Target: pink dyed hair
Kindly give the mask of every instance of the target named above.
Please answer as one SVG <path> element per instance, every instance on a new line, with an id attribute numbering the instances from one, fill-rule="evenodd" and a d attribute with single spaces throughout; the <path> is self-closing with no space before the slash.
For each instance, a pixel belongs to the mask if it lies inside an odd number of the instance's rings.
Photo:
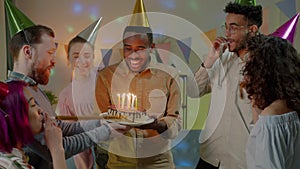
<path id="1" fill-rule="evenodd" d="M 13 148 L 17 146 L 17 143 L 21 143 L 22 147 L 25 144 L 32 142 L 34 138 L 31 129 L 28 116 L 28 102 L 24 95 L 23 88 L 27 85 L 22 81 L 12 81 L 7 83 L 9 87 L 9 92 L 5 99 L 0 103 L 1 110 L 0 115 L 0 151 L 5 152 L 11 152 Z"/>

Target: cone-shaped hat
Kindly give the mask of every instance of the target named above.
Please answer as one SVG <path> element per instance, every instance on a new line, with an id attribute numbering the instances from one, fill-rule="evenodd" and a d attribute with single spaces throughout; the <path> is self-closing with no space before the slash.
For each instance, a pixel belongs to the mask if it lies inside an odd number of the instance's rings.
<path id="1" fill-rule="evenodd" d="M 298 13 L 289 20 L 281 26 L 274 32 L 269 35 L 280 37 L 284 39 L 289 40 L 293 45 L 295 34 L 296 34 L 296 30 L 297 24 L 299 17 L 300 13 Z"/>
<path id="2" fill-rule="evenodd" d="M 133 14 L 131 18 L 130 22 L 128 26 L 135 26 L 150 27 L 148 20 L 148 17 L 147 17 L 145 8 L 143 0 L 136 0 L 135 6 L 133 12 Z"/>
<path id="3" fill-rule="evenodd" d="M 95 41 L 96 40 L 98 31 L 100 27 L 100 22 L 101 24 L 102 17 L 100 18 L 90 25 L 85 29 L 76 36 L 78 36 L 86 40 L 92 44 L 94 45 Z"/>
<path id="4" fill-rule="evenodd" d="M 235 3 L 238 3 L 242 5 L 255 6 L 256 6 L 256 0 L 235 0 Z"/>
<path id="5" fill-rule="evenodd" d="M 5 5 L 5 10 L 6 18 L 11 38 L 13 36 L 20 31 L 31 26 L 32 26 L 36 25 L 25 15 L 14 5 L 12 4 L 11 0 L 6 0 L 4 1 Z"/>

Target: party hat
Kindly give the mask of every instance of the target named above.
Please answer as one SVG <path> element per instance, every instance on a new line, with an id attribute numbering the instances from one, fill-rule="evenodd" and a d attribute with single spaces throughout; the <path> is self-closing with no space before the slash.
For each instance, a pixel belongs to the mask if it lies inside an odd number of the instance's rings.
<path id="1" fill-rule="evenodd" d="M 15 6 L 13 4 L 11 1 L 12 0 L 5 0 L 5 10 L 6 18 L 11 38 L 13 36 L 20 31 L 28 27 L 36 25 L 25 15 Z"/>
<path id="2" fill-rule="evenodd" d="M 256 6 L 256 0 L 235 0 L 235 3 L 238 3 L 242 5 L 255 6 Z"/>
<path id="3" fill-rule="evenodd" d="M 102 17 L 101 17 L 81 32 L 77 35 L 80 37 L 86 40 L 92 44 L 94 45 L 97 35 L 98 31 L 100 27 L 100 22 L 101 24 Z"/>
<path id="4" fill-rule="evenodd" d="M 281 26 L 274 32 L 269 35 L 274 36 L 280 37 L 284 39 L 289 40 L 293 45 L 296 29 L 296 28 L 300 13 L 298 13 L 289 20 Z"/>
<path id="5" fill-rule="evenodd" d="M 136 0 L 135 6 L 133 12 L 133 14 L 130 21 L 129 26 L 135 26 L 150 27 L 148 20 L 148 18 L 146 14 L 145 6 L 144 5 L 143 0 Z"/>

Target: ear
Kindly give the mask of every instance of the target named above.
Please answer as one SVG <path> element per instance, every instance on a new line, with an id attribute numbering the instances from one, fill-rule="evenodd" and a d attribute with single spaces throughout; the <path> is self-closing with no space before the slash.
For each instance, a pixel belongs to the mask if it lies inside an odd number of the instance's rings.
<path id="1" fill-rule="evenodd" d="M 249 32 L 253 37 L 258 31 L 258 26 L 256 25 L 251 25 L 249 28 Z"/>
<path id="2" fill-rule="evenodd" d="M 150 46 L 150 53 L 152 53 L 152 51 L 155 47 L 155 43 L 152 43 Z"/>
<path id="3" fill-rule="evenodd" d="M 22 51 L 24 55 L 27 59 L 31 59 L 32 58 L 32 54 L 31 47 L 30 45 L 25 45 L 22 47 Z"/>

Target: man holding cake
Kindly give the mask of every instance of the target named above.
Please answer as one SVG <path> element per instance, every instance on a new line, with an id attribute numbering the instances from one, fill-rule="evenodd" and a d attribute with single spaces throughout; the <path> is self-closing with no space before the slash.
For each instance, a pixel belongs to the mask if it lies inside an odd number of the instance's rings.
<path id="1" fill-rule="evenodd" d="M 180 107 L 180 102 L 179 73 L 173 68 L 153 61 L 150 54 L 154 48 L 152 32 L 148 22 L 146 14 L 144 12 L 144 6 L 142 0 L 137 0 L 134 12 L 136 14 L 132 16 L 130 25 L 125 28 L 123 36 L 123 48 L 124 60 L 117 64 L 109 66 L 99 72 L 96 84 L 96 97 L 99 108 L 102 112 L 107 112 L 109 108 L 126 116 L 131 115 L 136 117 L 132 119 L 144 118 L 144 114 L 151 116 L 154 120 L 142 123 L 143 120 L 139 120 L 139 126 L 134 125 L 124 136 L 113 140 L 109 143 L 107 168 L 111 169 L 156 168 L 167 168 L 165 169 L 175 168 L 170 148 L 170 140 L 176 137 L 181 127 L 178 119 Z M 104 160 L 100 155 L 98 146 L 95 153 L 98 166 Z"/>

